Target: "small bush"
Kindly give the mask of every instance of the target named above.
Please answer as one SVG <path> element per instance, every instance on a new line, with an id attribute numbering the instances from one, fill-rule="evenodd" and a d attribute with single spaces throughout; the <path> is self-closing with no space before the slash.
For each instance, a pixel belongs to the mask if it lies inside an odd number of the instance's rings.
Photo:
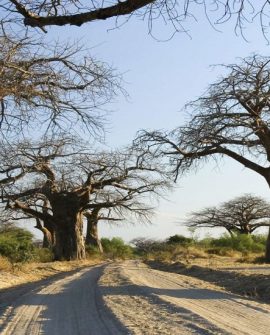
<path id="1" fill-rule="evenodd" d="M 111 240 L 107 238 L 102 238 L 101 241 L 105 255 L 113 259 L 118 258 L 124 259 L 129 258 L 133 255 L 133 250 L 130 245 L 125 244 L 123 240 L 120 238 L 113 237 Z"/>
<path id="2" fill-rule="evenodd" d="M 33 234 L 28 231 L 24 229 L 16 227 L 12 227 L 9 229 L 7 229 L 0 232 L 0 254 L 8 259 L 12 263 L 22 262 L 26 262 L 33 259 Z"/>
<path id="3" fill-rule="evenodd" d="M 176 235 L 178 234 L 171 236 L 167 239 L 167 243 L 170 244 L 175 244 L 188 245 L 192 243 L 194 241 L 190 238 L 188 238 L 182 235 Z"/>
<path id="4" fill-rule="evenodd" d="M 43 263 L 52 262 L 54 258 L 52 250 L 51 250 L 47 248 L 35 248 L 33 251 L 33 257 L 35 261 Z"/>

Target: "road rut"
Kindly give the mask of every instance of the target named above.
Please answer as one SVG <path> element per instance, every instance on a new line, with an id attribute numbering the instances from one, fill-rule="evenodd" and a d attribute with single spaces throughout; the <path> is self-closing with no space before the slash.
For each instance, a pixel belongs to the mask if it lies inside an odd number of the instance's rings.
<path id="1" fill-rule="evenodd" d="M 100 283 L 103 287 L 103 296 L 107 304 L 119 319 L 136 335 L 147 334 L 153 335 L 158 334 L 177 334 L 181 335 L 198 334 L 251 335 L 270 335 L 270 306 L 265 304 L 250 300 L 243 297 L 226 292 L 213 285 L 198 279 L 185 276 L 151 269 L 137 261 L 128 261 L 120 264 L 113 264 L 107 267 Z"/>
<path id="2" fill-rule="evenodd" d="M 39 334 L 52 335 L 105 335 L 128 334 L 127 330 L 115 319 L 107 307 L 103 303 L 98 285 L 98 280 L 103 272 L 104 266 L 99 266 L 81 270 L 74 274 L 46 285 L 44 288 L 34 290 L 21 296 L 14 301 L 9 303 L 6 307 L 0 320 L 0 334 L 5 335 L 35 335 Z"/>

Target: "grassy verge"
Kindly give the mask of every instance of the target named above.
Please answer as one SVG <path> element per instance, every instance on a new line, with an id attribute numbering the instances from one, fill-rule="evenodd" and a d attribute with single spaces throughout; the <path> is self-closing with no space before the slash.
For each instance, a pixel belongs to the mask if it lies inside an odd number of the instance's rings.
<path id="1" fill-rule="evenodd" d="M 104 253 L 101 255 L 97 248 L 89 247 L 86 248 L 87 257 L 85 260 L 75 261 L 52 261 L 53 257 L 52 252 L 48 249 L 31 247 L 28 251 L 25 247 L 19 258 L 12 253 L 14 249 L 10 248 L 8 243 L 2 244 L 2 249 L 6 251 L 6 256 L 0 255 L 0 289 L 8 288 L 14 286 L 30 282 L 35 282 L 60 273 L 67 272 L 89 266 L 100 264 L 106 261 L 129 258 L 133 258 L 133 250 L 130 246 L 125 244 L 124 241 L 119 238 L 114 238 L 110 239 L 102 239 Z M 25 256 L 25 249 L 27 252 L 27 259 Z"/>
<path id="2" fill-rule="evenodd" d="M 41 280 L 57 274 L 79 269 L 86 267 L 95 265 L 100 264 L 104 261 L 102 257 L 95 257 L 97 258 L 88 259 L 81 261 L 70 261 L 39 263 L 32 262 L 30 263 L 18 264 L 14 268 L 11 264 L 5 263 L 5 267 L 3 270 L 3 259 L 0 258 L 0 289 L 8 288 L 22 284 Z"/>

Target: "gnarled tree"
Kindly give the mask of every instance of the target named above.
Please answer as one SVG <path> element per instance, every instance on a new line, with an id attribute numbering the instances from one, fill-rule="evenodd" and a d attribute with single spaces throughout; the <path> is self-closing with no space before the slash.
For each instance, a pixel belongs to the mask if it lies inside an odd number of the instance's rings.
<path id="1" fill-rule="evenodd" d="M 133 193 L 143 194 L 148 192 L 156 193 L 169 185 L 161 172 L 152 162 L 147 161 L 136 153 L 130 150 L 120 153 L 116 152 L 104 153 L 91 153 L 84 151 L 84 147 L 77 140 L 69 139 L 56 139 L 33 144 L 25 142 L 19 145 L 14 145 L 12 153 L 7 156 L 7 162 L 1 163 L 9 167 L 3 166 L 2 172 L 6 176 L 1 180 L 10 180 L 2 184 L 2 199 L 7 202 L 7 207 L 15 210 L 19 210 L 45 223 L 49 221 L 53 228 L 55 238 L 54 249 L 55 259 L 79 259 L 84 258 L 85 254 L 83 231 L 83 214 L 88 210 L 92 210 L 98 207 L 109 208 L 119 206 L 127 208 L 128 199 L 132 199 L 133 209 L 137 205 L 132 197 Z M 49 210 L 44 210 L 44 202 Z"/>
<path id="2" fill-rule="evenodd" d="M 270 204 L 263 199 L 259 197 L 247 194 L 223 203 L 219 206 L 215 207 L 205 208 L 199 211 L 192 212 L 186 221 L 185 224 L 190 227 L 203 228 L 225 228 L 230 235 L 237 233 L 242 234 L 250 234 L 261 227 L 270 227 Z"/>
<path id="3" fill-rule="evenodd" d="M 256 55 L 243 59 L 240 64 L 223 65 L 227 74 L 210 86 L 205 95 L 186 105 L 192 116 L 190 121 L 185 125 L 177 128 L 171 132 L 165 133 L 161 131 L 148 132 L 144 131 L 139 134 L 137 140 L 138 145 L 146 147 L 152 155 L 167 158 L 173 174 L 177 178 L 179 174 L 192 168 L 198 167 L 200 163 L 216 157 L 228 157 L 234 160 L 263 177 L 270 187 L 270 61 L 269 57 Z M 270 233 L 266 253 L 266 260 L 270 261 Z"/>

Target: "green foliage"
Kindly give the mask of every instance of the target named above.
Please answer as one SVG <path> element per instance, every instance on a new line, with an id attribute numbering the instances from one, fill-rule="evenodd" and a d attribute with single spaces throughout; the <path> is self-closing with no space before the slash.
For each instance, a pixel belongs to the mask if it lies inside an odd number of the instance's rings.
<path id="1" fill-rule="evenodd" d="M 46 263 L 48 262 L 52 262 L 54 260 L 53 251 L 47 248 L 34 248 L 33 253 L 33 257 L 36 262 Z"/>
<path id="2" fill-rule="evenodd" d="M 34 251 L 33 242 L 33 234 L 28 231 L 22 228 L 16 227 L 11 227 L 0 231 L 0 255 L 7 257 L 11 263 L 24 262 L 28 261 L 33 259 L 33 249 Z"/>
<path id="3" fill-rule="evenodd" d="M 174 243 L 183 245 L 187 245 L 192 243 L 193 242 L 192 238 L 189 238 L 182 235 L 176 235 L 178 234 L 171 236 L 167 239 L 167 243 L 170 244 L 174 244 Z"/>
<path id="4" fill-rule="evenodd" d="M 106 238 L 102 238 L 101 241 L 105 255 L 113 259 L 117 258 L 126 259 L 124 258 L 129 258 L 133 255 L 133 251 L 132 247 L 124 243 L 124 242 L 121 238 L 115 237 L 111 239 Z"/>
<path id="5" fill-rule="evenodd" d="M 100 252 L 99 248 L 95 246 L 89 245 L 85 245 L 85 247 L 86 257 L 90 259 L 103 259 L 103 254 L 101 253 Z"/>
<path id="6" fill-rule="evenodd" d="M 224 235 L 217 239 L 213 239 L 210 244 L 211 247 L 230 249 L 242 252 L 242 253 L 249 252 L 259 253 L 260 252 L 264 252 L 265 249 L 266 237 L 258 235 L 237 234 L 232 236 Z"/>

